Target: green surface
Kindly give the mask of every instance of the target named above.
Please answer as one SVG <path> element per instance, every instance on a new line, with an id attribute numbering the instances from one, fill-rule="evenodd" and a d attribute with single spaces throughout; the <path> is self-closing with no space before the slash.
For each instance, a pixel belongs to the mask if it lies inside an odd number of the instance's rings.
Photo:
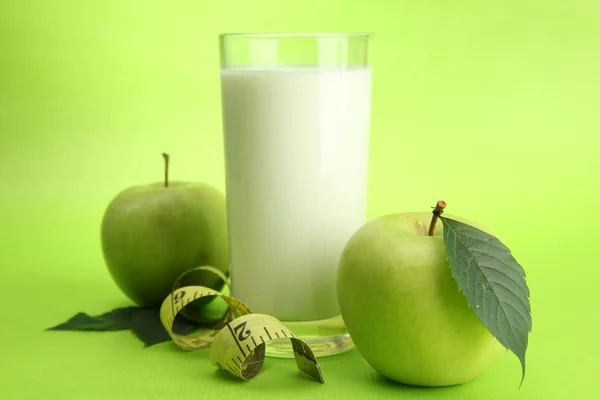
<path id="1" fill-rule="evenodd" d="M 0 229 L 2 326 L 0 341 L 0 397 L 4 399 L 61 398 L 186 399 L 293 398 L 496 399 L 544 399 L 593 398 L 597 387 L 599 345 L 597 312 L 600 252 L 594 210 L 600 207 L 599 182 L 600 4 L 596 0 L 423 1 L 368 0 L 352 5 L 347 1 L 125 1 L 1 1 L 0 6 Z M 448 202 L 448 211 L 488 226 L 500 237 L 527 271 L 532 297 L 533 331 L 530 338 L 525 382 L 519 391 L 520 371 L 518 360 L 508 352 L 469 385 L 442 389 L 415 389 L 389 383 L 374 372 L 355 351 L 321 360 L 325 382 L 324 386 L 302 377 L 291 361 L 268 359 L 263 373 L 249 383 L 230 379 L 209 365 L 207 352 L 185 353 L 166 343 L 146 350 L 130 333 L 41 332 L 80 311 L 99 313 L 129 303 L 112 282 L 101 258 L 99 231 L 102 214 L 109 201 L 125 186 L 162 180 L 162 151 L 172 154 L 172 179 L 200 180 L 224 189 L 219 89 L 217 33 L 229 31 L 356 31 L 374 31 L 373 51 L 374 87 L 369 196 L 369 218 L 392 212 L 428 210 L 440 197 Z"/>

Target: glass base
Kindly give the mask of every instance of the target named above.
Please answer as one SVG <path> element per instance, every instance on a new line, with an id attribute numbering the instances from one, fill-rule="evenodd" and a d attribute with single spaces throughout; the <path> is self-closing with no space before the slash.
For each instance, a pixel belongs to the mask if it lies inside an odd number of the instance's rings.
<path id="1" fill-rule="evenodd" d="M 299 338 L 308 344 L 316 358 L 338 354 L 349 350 L 353 348 L 354 344 L 345 326 L 341 315 L 330 319 L 311 321 L 282 321 L 282 323 L 294 333 Z M 294 355 L 290 339 L 277 339 L 267 342 L 266 347 L 266 356 L 282 358 L 294 358 Z"/>

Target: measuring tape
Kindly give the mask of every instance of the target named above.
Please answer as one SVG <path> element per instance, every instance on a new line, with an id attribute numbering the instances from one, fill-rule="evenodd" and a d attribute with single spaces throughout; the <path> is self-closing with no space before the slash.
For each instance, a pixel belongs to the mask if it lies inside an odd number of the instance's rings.
<path id="1" fill-rule="evenodd" d="M 214 366 L 227 371 L 235 376 L 247 381 L 255 377 L 261 371 L 264 361 L 266 344 L 272 340 L 286 338 L 290 339 L 298 369 L 320 382 L 324 383 L 320 367 L 310 347 L 295 335 L 276 318 L 268 315 L 252 313 L 250 309 L 239 300 L 215 290 L 201 286 L 180 286 L 186 275 L 199 270 L 205 270 L 216 274 L 228 285 L 228 280 L 222 272 L 210 266 L 201 266 L 188 271 L 179 277 L 174 284 L 174 291 L 163 301 L 160 311 L 160 319 L 174 343 L 180 348 L 187 351 L 210 348 L 209 360 Z M 177 314 L 189 319 L 189 315 L 184 308 L 195 300 L 209 296 L 222 298 L 229 308 L 219 320 L 202 319 L 194 316 L 193 320 L 211 322 L 213 327 L 196 334 L 188 335 L 177 334 L 172 330 Z"/>

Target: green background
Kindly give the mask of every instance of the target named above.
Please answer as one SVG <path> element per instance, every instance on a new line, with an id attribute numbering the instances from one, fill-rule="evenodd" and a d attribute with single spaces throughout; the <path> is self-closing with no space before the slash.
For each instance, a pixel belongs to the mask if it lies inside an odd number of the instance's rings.
<path id="1" fill-rule="evenodd" d="M 2 1 L 0 7 L 0 240 L 1 266 L 0 398 L 55 398 L 118 399 L 279 398 L 293 394 L 295 398 L 544 399 L 589 398 L 596 392 L 599 349 L 597 317 L 600 275 L 596 209 L 600 206 L 599 185 L 600 4 L 597 0 L 419 1 L 291 1 L 106 0 Z M 204 181 L 224 190 L 217 33 L 235 31 L 374 31 L 373 51 L 374 87 L 368 212 L 370 218 L 392 212 L 429 210 L 440 197 L 448 202 L 448 211 L 490 226 L 527 270 L 533 314 L 526 381 L 519 390 L 520 368 L 515 356 L 507 352 L 473 382 L 457 387 L 434 389 L 409 388 L 386 381 L 368 366 L 356 351 L 320 360 L 326 382 L 325 386 L 300 378 L 293 361 L 267 359 L 264 371 L 252 382 L 233 381 L 210 365 L 207 352 L 186 353 L 167 343 L 146 349 L 129 333 L 42 332 L 78 312 L 100 313 L 129 303 L 110 280 L 101 256 L 98 227 L 105 207 L 116 193 L 127 186 L 161 180 L 163 151 L 171 153 L 173 178 Z"/>

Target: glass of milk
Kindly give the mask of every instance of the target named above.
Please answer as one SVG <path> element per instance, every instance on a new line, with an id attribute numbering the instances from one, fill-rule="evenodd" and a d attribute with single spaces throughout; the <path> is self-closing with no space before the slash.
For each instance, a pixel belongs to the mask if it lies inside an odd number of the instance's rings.
<path id="1" fill-rule="evenodd" d="M 220 37 L 222 108 L 224 134 L 229 245 L 231 268 L 231 294 L 249 306 L 254 313 L 269 314 L 279 319 L 309 344 L 317 356 L 337 353 L 350 349 L 353 345 L 340 316 L 336 291 L 337 268 L 341 252 L 351 236 L 366 220 L 366 205 L 371 99 L 371 71 L 369 57 L 370 33 L 342 33 L 338 34 L 224 34 Z M 268 343 L 267 355 L 286 357 L 294 356 L 288 339 Z"/>

